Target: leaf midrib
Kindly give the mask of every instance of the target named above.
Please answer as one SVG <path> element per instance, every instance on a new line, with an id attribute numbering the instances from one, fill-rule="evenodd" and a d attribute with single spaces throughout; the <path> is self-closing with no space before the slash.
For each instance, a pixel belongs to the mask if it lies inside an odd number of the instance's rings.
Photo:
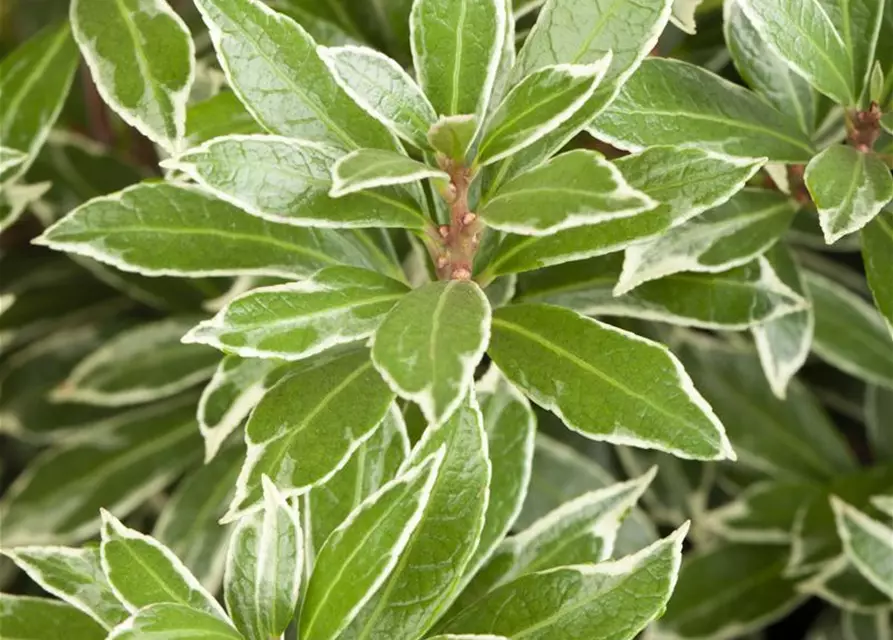
<path id="1" fill-rule="evenodd" d="M 4 117 L 0 131 L 7 131 L 18 110 L 19 106 L 38 80 L 45 72 L 51 61 L 62 47 L 69 35 L 68 29 L 62 29 L 46 53 L 28 76 L 12 99 L 7 101 L 7 96 L 4 95 Z M 0 82 L 5 85 L 5 77 Z M 28 153 L 22 152 L 27 159 Z"/>
<path id="2" fill-rule="evenodd" d="M 468 0 L 461 0 L 460 8 L 456 28 L 456 39 L 455 54 L 453 60 L 454 67 L 453 68 L 451 92 L 450 115 L 454 115 L 458 113 L 459 109 L 460 89 L 463 54 L 463 32 L 467 16 Z"/>
<path id="3" fill-rule="evenodd" d="M 352 149 L 361 147 L 355 140 L 333 121 L 329 118 L 327 114 L 316 105 L 315 101 L 309 100 L 306 92 L 287 75 L 282 71 L 272 58 L 270 58 L 260 45 L 259 41 L 246 29 L 240 28 L 243 23 L 217 8 L 229 20 L 252 46 L 257 56 L 263 59 L 276 76 L 288 87 L 301 98 L 303 104 L 333 133 Z M 287 19 L 284 15 L 277 19 L 273 18 L 280 28 Z M 314 52 L 308 51 L 306 55 L 310 57 L 318 55 Z M 272 126 L 271 130 L 279 127 Z M 303 39 L 299 39 L 304 45 Z"/>
<path id="4" fill-rule="evenodd" d="M 136 61 L 142 76 L 148 80 L 149 88 L 157 105 L 165 105 L 164 101 L 160 99 L 160 92 L 154 76 L 151 72 L 139 34 L 130 14 L 121 0 L 113 0 L 121 16 L 133 44 Z M 165 126 L 165 133 L 169 140 L 176 141 L 179 135 L 175 122 L 170 122 L 163 108 L 158 110 Z"/>
<path id="5" fill-rule="evenodd" d="M 360 302 L 350 301 L 344 304 L 330 306 L 323 309 L 318 309 L 302 315 L 296 315 L 286 319 L 263 320 L 259 322 L 247 324 L 236 324 L 224 325 L 223 330 L 230 329 L 225 333 L 244 332 L 270 328 L 278 328 L 282 331 L 290 331 L 304 328 L 304 325 L 312 320 L 335 316 L 346 310 L 360 309 L 392 300 L 399 300 L 406 296 L 406 291 L 398 294 L 391 294 L 365 299 Z"/>
<path id="6" fill-rule="evenodd" d="M 291 253 L 304 254 L 336 266 L 343 263 L 324 253 L 309 249 L 303 245 L 284 242 L 268 235 L 262 236 L 240 233 L 226 232 L 219 228 L 206 228 L 182 227 L 178 229 L 141 226 L 136 227 L 120 226 L 108 226 L 92 230 L 94 237 L 113 234 L 132 233 L 152 233 L 172 235 L 182 235 L 213 236 L 230 239 L 243 240 L 253 243 L 268 244 L 284 249 Z M 67 240 L 54 238 L 50 236 L 47 241 L 60 244 L 83 242 L 90 242 L 93 238 L 77 240 Z M 84 232 L 68 232 L 72 235 L 90 235 Z M 55 232 L 64 234 L 64 226 Z"/>
<path id="7" fill-rule="evenodd" d="M 670 117 L 684 117 L 694 120 L 700 120 L 760 133 L 779 140 L 797 147 L 806 151 L 812 157 L 813 149 L 802 141 L 772 129 L 765 128 L 742 120 L 729 120 L 716 116 L 695 113 L 688 111 L 671 111 L 652 109 L 631 109 L 625 106 L 621 109 L 617 109 L 617 114 L 628 115 L 650 115 Z M 721 140 L 727 140 L 729 136 L 724 136 Z"/>
<path id="8" fill-rule="evenodd" d="M 510 130 L 517 124 L 534 112 L 554 102 L 563 101 L 570 95 L 574 95 L 571 105 L 580 98 L 571 92 L 579 88 L 579 84 L 573 84 L 562 91 L 551 91 L 542 99 L 519 112 L 512 118 L 506 120 L 489 134 L 477 154 L 481 158 L 489 157 L 486 152 L 488 148 L 499 142 L 505 131 Z M 530 131 L 542 128 L 542 121 L 534 126 L 528 126 L 522 129 L 515 131 L 513 135 L 508 138 L 508 143 L 529 137 Z M 594 81 L 595 76 L 585 78 Z M 571 108 L 568 106 L 559 114 Z M 545 122 L 551 121 L 555 116 Z"/>

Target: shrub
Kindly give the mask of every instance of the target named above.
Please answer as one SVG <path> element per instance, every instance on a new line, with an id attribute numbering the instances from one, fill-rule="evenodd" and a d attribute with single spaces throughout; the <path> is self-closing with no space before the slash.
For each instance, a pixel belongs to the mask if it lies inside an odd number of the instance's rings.
<path id="1" fill-rule="evenodd" d="M 893 627 L 893 11 L 885 0 L 515 0 L 274 0 L 71 0 L 68 20 L 52 24 L 52 8 L 19 7 L 12 22 L 25 37 L 0 63 L 4 250 L 0 318 L 4 472 L 0 633 L 17 638 L 573 639 L 750 637 L 782 619 L 778 637 L 880 638 Z M 82 57 L 81 88 L 70 91 Z"/>

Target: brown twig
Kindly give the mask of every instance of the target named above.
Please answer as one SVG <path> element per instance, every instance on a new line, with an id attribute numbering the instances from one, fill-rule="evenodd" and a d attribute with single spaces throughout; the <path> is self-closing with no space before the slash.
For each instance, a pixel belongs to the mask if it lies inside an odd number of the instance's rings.
<path id="1" fill-rule="evenodd" d="M 112 146 L 114 142 L 114 135 L 108 110 L 100 95 L 92 78 L 88 67 L 82 63 L 80 71 L 88 120 L 89 134 L 91 138 L 106 146 Z"/>
<path id="2" fill-rule="evenodd" d="M 863 111 L 856 110 L 848 111 L 846 116 L 847 136 L 847 142 L 861 152 L 866 153 L 871 151 L 881 132 L 880 121 L 883 114 L 877 102 L 872 102 L 868 109 Z"/>
<path id="3" fill-rule="evenodd" d="M 450 208 L 450 224 L 439 227 L 436 232 L 431 234 L 437 248 L 433 253 L 439 279 L 470 280 L 472 276 L 473 262 L 480 243 L 481 226 L 476 214 L 470 210 L 468 198 L 470 186 L 474 176 L 472 171 L 460 163 L 444 158 L 441 162 L 442 167 L 450 176 L 450 182 L 442 194 Z"/>

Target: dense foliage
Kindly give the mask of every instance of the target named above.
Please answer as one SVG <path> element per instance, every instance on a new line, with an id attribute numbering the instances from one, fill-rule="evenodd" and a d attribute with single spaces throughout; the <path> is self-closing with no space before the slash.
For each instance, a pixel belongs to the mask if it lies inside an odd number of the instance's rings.
<path id="1" fill-rule="evenodd" d="M 0 76 L 0 472 L 0 638 L 162 638 L 270 640 L 563 639 L 891 638 L 893 616 L 893 0 L 21 0 L 2 5 Z"/>

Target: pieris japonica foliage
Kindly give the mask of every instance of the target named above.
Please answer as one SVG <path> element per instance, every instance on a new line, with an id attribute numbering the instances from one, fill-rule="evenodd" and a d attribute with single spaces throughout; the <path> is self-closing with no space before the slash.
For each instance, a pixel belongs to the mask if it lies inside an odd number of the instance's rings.
<path id="1" fill-rule="evenodd" d="M 575 640 L 790 638 L 873 640 L 891 637 L 893 601 L 893 0 L 37 0 L 3 9 L 11 27 L 0 35 L 0 239 L 0 435 L 3 439 L 0 550 L 0 637 L 26 639 Z"/>

